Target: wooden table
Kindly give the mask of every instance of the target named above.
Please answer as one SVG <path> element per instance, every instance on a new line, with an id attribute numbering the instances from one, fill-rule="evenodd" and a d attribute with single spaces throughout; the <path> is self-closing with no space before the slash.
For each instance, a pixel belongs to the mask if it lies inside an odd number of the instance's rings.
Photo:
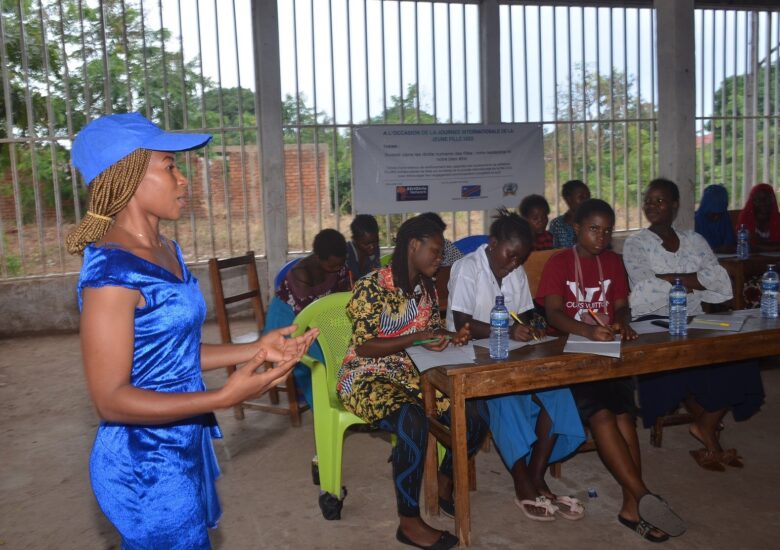
<path id="1" fill-rule="evenodd" d="M 718 259 L 719 264 L 726 270 L 732 282 L 733 298 L 732 309 L 742 309 L 745 307 L 743 291 L 745 283 L 750 277 L 763 274 L 767 269 L 767 265 L 771 264 L 780 265 L 780 256 L 776 254 L 758 255 L 760 254 L 752 255 L 746 260 L 740 260 L 735 256 L 723 257 Z"/>
<path id="2" fill-rule="evenodd" d="M 427 371 L 422 378 L 422 389 L 430 428 L 425 467 L 425 509 L 429 515 L 438 515 L 436 437 L 452 448 L 455 486 L 455 530 L 462 546 L 470 544 L 470 514 L 465 409 L 465 399 L 563 386 L 584 382 L 652 373 L 732 361 L 737 361 L 780 354 L 780 320 L 770 321 L 749 317 L 740 333 L 691 329 L 687 337 L 671 337 L 666 333 L 645 334 L 635 341 L 623 343 L 621 359 L 592 355 L 562 353 L 565 337 L 547 343 L 524 347 L 511 352 L 507 361 L 492 361 L 484 348 L 476 347 L 477 363 L 440 367 Z M 434 396 L 436 389 L 449 396 L 451 403 L 451 429 L 436 420 Z"/>

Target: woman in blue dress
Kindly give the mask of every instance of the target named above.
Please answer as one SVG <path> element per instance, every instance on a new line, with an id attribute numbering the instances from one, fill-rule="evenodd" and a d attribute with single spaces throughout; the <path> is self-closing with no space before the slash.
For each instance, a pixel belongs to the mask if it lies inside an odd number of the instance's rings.
<path id="1" fill-rule="evenodd" d="M 211 136 L 165 133 L 138 113 L 103 116 L 84 127 L 73 143 L 72 159 L 90 190 L 88 210 L 80 225 L 68 236 L 68 251 L 85 255 L 78 284 L 82 352 L 89 394 L 101 419 L 90 458 L 90 478 L 99 506 L 120 533 L 124 549 L 211 548 L 206 528 L 215 527 L 221 513 L 215 487 L 219 471 L 210 439 L 221 436 L 212 410 L 227 408 L 282 381 L 317 334 L 313 332 L 297 338 L 285 338 L 295 327 L 282 328 L 249 345 L 201 345 L 201 327 L 207 311 L 195 277 L 188 271 L 178 245 L 159 234 L 159 221 L 179 219 L 184 208 L 187 182 L 176 166 L 174 152 L 203 147 Z M 245 362 L 220 389 L 206 391 L 200 371 Z M 277 367 L 260 373 L 254 372 L 265 361 L 275 362 Z"/>

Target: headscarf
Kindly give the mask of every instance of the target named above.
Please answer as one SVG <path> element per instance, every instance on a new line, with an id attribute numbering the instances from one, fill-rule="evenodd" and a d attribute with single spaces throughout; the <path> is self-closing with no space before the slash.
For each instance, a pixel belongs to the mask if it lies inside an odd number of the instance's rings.
<path id="1" fill-rule="evenodd" d="M 704 237 L 713 249 L 726 245 L 735 244 L 736 240 L 733 226 L 728 211 L 728 192 L 724 186 L 719 184 L 714 184 L 704 188 L 699 207 L 695 214 L 695 231 Z M 708 214 L 722 214 L 717 221 L 710 221 Z"/>
<path id="2" fill-rule="evenodd" d="M 775 192 L 772 186 L 766 183 L 761 183 L 753 187 L 745 204 L 738 217 L 738 226 L 742 224 L 750 231 L 752 241 L 757 238 L 756 223 L 753 204 L 753 200 L 756 194 L 763 191 L 771 197 L 771 208 L 769 224 L 770 235 L 769 240 L 772 242 L 780 242 L 780 215 Z"/>

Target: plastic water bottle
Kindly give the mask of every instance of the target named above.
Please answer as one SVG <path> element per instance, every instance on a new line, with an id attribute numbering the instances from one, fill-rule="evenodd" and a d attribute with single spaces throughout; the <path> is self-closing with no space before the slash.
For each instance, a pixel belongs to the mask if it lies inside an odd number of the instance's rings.
<path id="1" fill-rule="evenodd" d="M 736 252 L 738 260 L 744 260 L 748 259 L 749 255 L 749 232 L 745 225 L 741 224 L 737 233 L 737 245 Z"/>
<path id="2" fill-rule="evenodd" d="M 780 277 L 775 270 L 775 265 L 770 264 L 767 271 L 762 275 L 761 286 L 762 290 L 760 307 L 762 318 L 774 319 L 778 318 L 778 287 L 780 284 Z"/>
<path id="3" fill-rule="evenodd" d="M 509 313 L 504 304 L 504 297 L 500 295 L 495 298 L 495 305 L 492 309 L 490 315 L 489 355 L 493 359 L 506 359 L 508 356 L 508 347 Z"/>
<path id="4" fill-rule="evenodd" d="M 669 333 L 673 336 L 687 336 L 687 290 L 682 284 L 679 278 L 675 278 L 675 282 L 670 291 L 669 296 Z"/>

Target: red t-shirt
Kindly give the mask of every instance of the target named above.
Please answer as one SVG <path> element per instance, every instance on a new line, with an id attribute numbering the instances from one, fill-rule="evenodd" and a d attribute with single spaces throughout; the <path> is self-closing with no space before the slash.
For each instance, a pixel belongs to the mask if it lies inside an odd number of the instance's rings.
<path id="1" fill-rule="evenodd" d="M 614 321 L 614 304 L 616 300 L 627 299 L 629 293 L 626 274 L 621 258 L 615 253 L 607 249 L 597 257 L 600 262 L 604 279 L 600 284 L 599 270 L 596 258 L 580 258 L 582 273 L 581 287 L 577 290 L 574 253 L 571 247 L 551 257 L 545 264 L 537 292 L 537 301 L 543 304 L 547 295 L 558 295 L 563 297 L 565 314 L 581 322 L 583 316 L 588 316 L 587 307 L 597 312 L 606 312 L 610 323 Z"/>

